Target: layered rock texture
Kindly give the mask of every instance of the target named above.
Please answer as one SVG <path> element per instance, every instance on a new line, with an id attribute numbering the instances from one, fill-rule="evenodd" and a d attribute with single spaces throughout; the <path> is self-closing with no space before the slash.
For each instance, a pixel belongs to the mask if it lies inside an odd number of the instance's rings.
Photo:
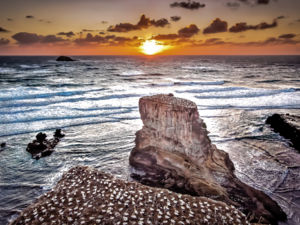
<path id="1" fill-rule="evenodd" d="M 216 224 L 237 224 L 241 225 L 248 224 L 246 216 L 233 206 L 229 206 L 222 202 L 215 201 L 204 197 L 194 197 L 187 195 L 178 194 L 162 189 L 148 187 L 134 182 L 129 182 L 117 179 L 112 176 L 88 167 L 75 167 L 65 174 L 53 190 L 43 195 L 33 204 L 24 210 L 18 218 L 10 224 L 16 225 L 31 224 L 72 224 L 76 225 L 82 224 L 129 225 L 133 224 L 144 225 L 182 225 L 186 224 L 193 225 L 205 224 L 209 225 Z"/>
<path id="2" fill-rule="evenodd" d="M 218 149 L 211 142 L 208 136 L 205 123 L 200 119 L 196 104 L 188 100 L 177 98 L 171 95 L 158 95 L 141 98 L 139 102 L 139 108 L 144 127 L 136 133 L 135 147 L 130 154 L 130 164 L 138 171 L 143 173 L 134 173 L 134 177 L 139 179 L 143 183 L 156 186 L 160 186 L 181 192 L 199 196 L 203 196 L 222 201 L 230 205 L 234 205 L 239 209 L 246 214 L 249 221 L 253 222 L 277 224 L 277 221 L 286 219 L 286 216 L 277 203 L 264 193 L 249 186 L 240 181 L 234 174 L 234 166 L 227 153 Z"/>
<path id="3" fill-rule="evenodd" d="M 270 124 L 271 127 L 282 136 L 289 140 L 290 140 L 290 145 L 296 149 L 300 152 L 300 116 L 293 115 L 287 114 L 272 114 L 274 115 L 268 117 L 266 121 L 267 124 Z"/>

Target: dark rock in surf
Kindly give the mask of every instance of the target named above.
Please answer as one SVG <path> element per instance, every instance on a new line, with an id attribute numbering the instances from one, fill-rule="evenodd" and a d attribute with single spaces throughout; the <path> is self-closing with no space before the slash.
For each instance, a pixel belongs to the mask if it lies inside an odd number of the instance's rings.
<path id="1" fill-rule="evenodd" d="M 132 175 L 143 183 L 149 185 L 163 187 L 176 191 L 193 195 L 203 196 L 224 202 L 228 204 L 232 204 L 247 215 L 250 222 L 256 222 L 268 224 L 277 224 L 277 221 L 286 220 L 286 215 L 275 201 L 274 201 L 266 194 L 247 185 L 238 179 L 234 173 L 234 166 L 227 153 L 218 149 L 211 142 L 207 134 L 206 126 L 199 116 L 197 105 L 193 102 L 183 99 L 177 98 L 171 95 L 155 95 L 141 98 L 139 102 L 139 108 L 144 127 L 136 133 L 135 147 L 131 152 L 129 160 L 131 165 L 138 171 L 142 171 L 144 173 Z"/>
<path id="2" fill-rule="evenodd" d="M 51 155 L 54 151 L 55 146 L 57 145 L 61 138 L 65 136 L 65 135 L 61 133 L 61 129 L 57 129 L 54 134 L 52 139 L 47 140 L 47 136 L 46 134 L 41 132 L 36 135 L 36 140 L 34 140 L 30 143 L 27 146 L 26 151 L 27 151 L 31 154 L 33 159 L 37 159 L 37 160 L 43 157 Z"/>
<path id="3" fill-rule="evenodd" d="M 289 144 L 300 152 L 300 116 L 298 116 L 287 114 L 272 114 L 274 115 L 268 117 L 266 121 L 267 124 L 270 124 L 271 128 L 285 138 L 289 140 L 290 140 Z"/>
<path id="4" fill-rule="evenodd" d="M 53 136 L 56 138 L 62 138 L 66 135 L 62 133 L 61 129 L 56 129 L 56 130 Z"/>
<path id="5" fill-rule="evenodd" d="M 5 148 L 6 147 L 6 143 L 4 142 L 2 143 L 1 143 L 0 147 L 3 148 Z"/>
<path id="6" fill-rule="evenodd" d="M 67 56 L 60 56 L 55 60 L 58 61 L 75 61 L 75 60 Z"/>

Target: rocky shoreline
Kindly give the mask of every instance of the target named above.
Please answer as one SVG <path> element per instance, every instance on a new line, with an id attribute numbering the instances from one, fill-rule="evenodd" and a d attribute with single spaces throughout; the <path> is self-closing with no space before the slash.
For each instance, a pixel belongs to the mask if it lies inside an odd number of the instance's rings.
<path id="1" fill-rule="evenodd" d="M 287 114 L 273 114 L 267 118 L 266 123 L 270 125 L 273 130 L 278 133 L 282 136 L 290 141 L 290 146 L 293 147 L 300 152 L 300 116 L 293 115 Z"/>

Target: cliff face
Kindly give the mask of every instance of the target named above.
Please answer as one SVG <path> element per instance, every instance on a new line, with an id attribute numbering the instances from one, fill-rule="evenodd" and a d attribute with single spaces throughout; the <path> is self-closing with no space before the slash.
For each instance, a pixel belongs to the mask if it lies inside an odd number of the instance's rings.
<path id="1" fill-rule="evenodd" d="M 205 123 L 200 119 L 196 104 L 188 100 L 177 98 L 171 95 L 157 95 L 141 98 L 139 102 L 139 107 L 142 121 L 144 125 L 142 129 L 136 133 L 136 146 L 132 151 L 130 157 L 130 164 L 136 169 L 145 173 L 141 175 L 136 174 L 132 175 L 144 183 L 156 186 L 163 186 L 170 189 L 199 196 L 204 196 L 234 205 L 244 212 L 252 222 L 271 223 L 276 224 L 278 220 L 284 220 L 287 216 L 274 201 L 261 191 L 256 190 L 240 181 L 234 174 L 234 166 L 227 153 L 218 149 L 211 142 L 208 136 Z"/>

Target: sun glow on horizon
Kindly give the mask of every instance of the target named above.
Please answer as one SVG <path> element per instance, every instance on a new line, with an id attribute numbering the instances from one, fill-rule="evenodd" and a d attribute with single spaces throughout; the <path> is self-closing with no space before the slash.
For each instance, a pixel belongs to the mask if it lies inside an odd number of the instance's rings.
<path id="1" fill-rule="evenodd" d="M 142 43 L 140 47 L 139 47 L 142 53 L 148 55 L 153 55 L 161 52 L 169 48 L 169 46 L 164 45 L 160 43 L 155 40 L 146 40 L 146 41 Z"/>

